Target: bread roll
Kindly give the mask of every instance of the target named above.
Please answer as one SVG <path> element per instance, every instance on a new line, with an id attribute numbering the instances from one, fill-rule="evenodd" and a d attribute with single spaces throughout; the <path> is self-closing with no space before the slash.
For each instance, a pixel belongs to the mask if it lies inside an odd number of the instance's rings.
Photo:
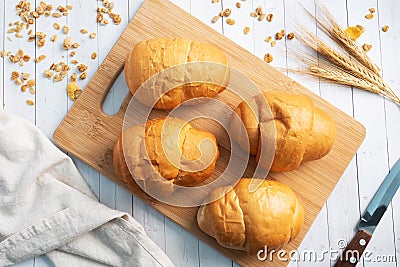
<path id="1" fill-rule="evenodd" d="M 320 159 L 326 155 L 332 149 L 336 134 L 336 126 L 334 120 L 325 112 L 315 106 L 311 98 L 305 95 L 280 92 L 266 92 L 256 96 L 249 101 L 240 103 L 235 111 L 238 116 L 233 116 L 231 123 L 231 131 L 233 140 L 239 143 L 244 150 L 248 141 L 250 145 L 250 154 L 255 155 L 261 166 L 265 168 L 269 168 L 268 159 L 260 159 L 261 146 L 260 129 L 268 129 L 267 125 L 272 122 L 274 123 L 275 135 L 276 140 L 275 145 L 276 149 L 274 159 L 271 167 L 271 171 L 280 172 L 290 171 L 295 169 L 303 162 Z M 246 131 L 240 131 L 239 123 L 243 123 Z M 272 135 L 264 132 L 267 139 Z M 268 104 L 272 113 L 268 112 Z M 246 133 L 249 135 L 247 140 Z"/>
<path id="2" fill-rule="evenodd" d="M 212 174 L 217 160 L 219 156 L 219 152 L 216 139 L 212 133 L 192 127 L 191 124 L 176 118 L 163 118 L 159 119 L 150 120 L 146 123 L 145 128 L 141 125 L 131 127 L 125 130 L 114 146 L 113 160 L 116 175 L 122 180 L 130 184 L 134 182 L 129 170 L 130 169 L 136 181 L 140 183 L 146 189 L 162 192 L 161 196 L 167 196 L 173 193 L 173 184 L 184 186 L 193 186 L 209 178 Z"/>
<path id="3" fill-rule="evenodd" d="M 229 69 L 226 56 L 223 51 L 213 45 L 206 43 L 201 43 L 183 38 L 172 39 L 164 38 L 157 38 L 137 43 L 130 52 L 125 63 L 125 76 L 127 84 L 133 95 L 144 82 L 145 84 L 145 89 L 135 96 L 141 103 L 149 106 L 153 106 L 158 109 L 172 109 L 184 102 L 190 99 L 202 97 L 213 97 L 224 90 L 228 83 L 229 79 Z M 155 74 L 174 66 L 179 66 L 165 72 L 155 81 L 145 83 L 145 82 Z M 183 63 L 204 62 L 200 64 L 182 65 Z M 206 61 L 215 64 L 205 64 Z"/>
<path id="4" fill-rule="evenodd" d="M 266 246 L 270 249 L 279 248 L 286 244 L 296 236 L 301 230 L 304 220 L 304 210 L 302 205 L 298 200 L 294 192 L 287 186 L 281 183 L 269 180 L 265 180 L 255 192 L 249 193 L 250 178 L 242 178 L 234 188 L 230 187 L 223 187 L 215 190 L 210 193 L 210 197 L 218 197 L 224 195 L 215 201 L 200 207 L 197 215 L 197 219 L 200 229 L 210 236 L 214 237 L 221 246 L 228 248 L 247 251 L 249 254 L 253 255 Z"/>

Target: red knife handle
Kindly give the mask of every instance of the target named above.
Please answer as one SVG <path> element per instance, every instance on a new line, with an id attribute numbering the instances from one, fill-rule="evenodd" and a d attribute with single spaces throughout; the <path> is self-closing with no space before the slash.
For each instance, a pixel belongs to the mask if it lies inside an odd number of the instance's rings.
<path id="1" fill-rule="evenodd" d="M 372 236 L 372 235 L 367 232 L 363 230 L 361 230 L 357 232 L 357 233 L 342 253 L 341 257 L 338 260 L 334 266 L 337 267 L 352 267 L 356 266 L 359 261 L 369 242 Z"/>

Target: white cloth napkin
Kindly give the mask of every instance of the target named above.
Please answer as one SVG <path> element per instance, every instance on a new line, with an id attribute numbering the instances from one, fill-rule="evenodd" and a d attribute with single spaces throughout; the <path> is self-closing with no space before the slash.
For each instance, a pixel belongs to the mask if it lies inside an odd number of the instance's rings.
<path id="1" fill-rule="evenodd" d="M 31 257 L 46 254 L 52 263 L 57 266 L 174 266 L 169 258 L 146 235 L 142 226 L 138 223 L 128 214 L 111 209 L 99 203 L 69 157 L 56 148 L 36 127 L 29 122 L 15 116 L 4 113 L 0 107 L 0 267 L 16 263 Z"/>

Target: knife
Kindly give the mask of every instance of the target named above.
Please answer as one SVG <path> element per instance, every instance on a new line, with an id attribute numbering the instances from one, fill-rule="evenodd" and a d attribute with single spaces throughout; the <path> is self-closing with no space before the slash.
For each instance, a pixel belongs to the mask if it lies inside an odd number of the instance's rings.
<path id="1" fill-rule="evenodd" d="M 356 227 L 357 231 L 358 231 L 354 237 L 344 250 L 341 256 L 334 266 L 337 267 L 347 267 L 356 266 L 367 246 L 376 228 L 382 217 L 400 185 L 400 159 L 399 159 L 388 174 L 368 206 Z"/>

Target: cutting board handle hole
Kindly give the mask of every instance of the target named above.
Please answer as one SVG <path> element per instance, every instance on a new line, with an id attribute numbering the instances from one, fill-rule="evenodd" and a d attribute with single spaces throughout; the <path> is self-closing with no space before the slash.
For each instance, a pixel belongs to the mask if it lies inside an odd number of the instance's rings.
<path id="1" fill-rule="evenodd" d="M 124 72 L 122 71 L 108 92 L 102 104 L 102 109 L 105 114 L 112 116 L 116 114 L 120 109 L 123 102 L 129 91 L 128 87 L 127 87 L 125 79 Z"/>

